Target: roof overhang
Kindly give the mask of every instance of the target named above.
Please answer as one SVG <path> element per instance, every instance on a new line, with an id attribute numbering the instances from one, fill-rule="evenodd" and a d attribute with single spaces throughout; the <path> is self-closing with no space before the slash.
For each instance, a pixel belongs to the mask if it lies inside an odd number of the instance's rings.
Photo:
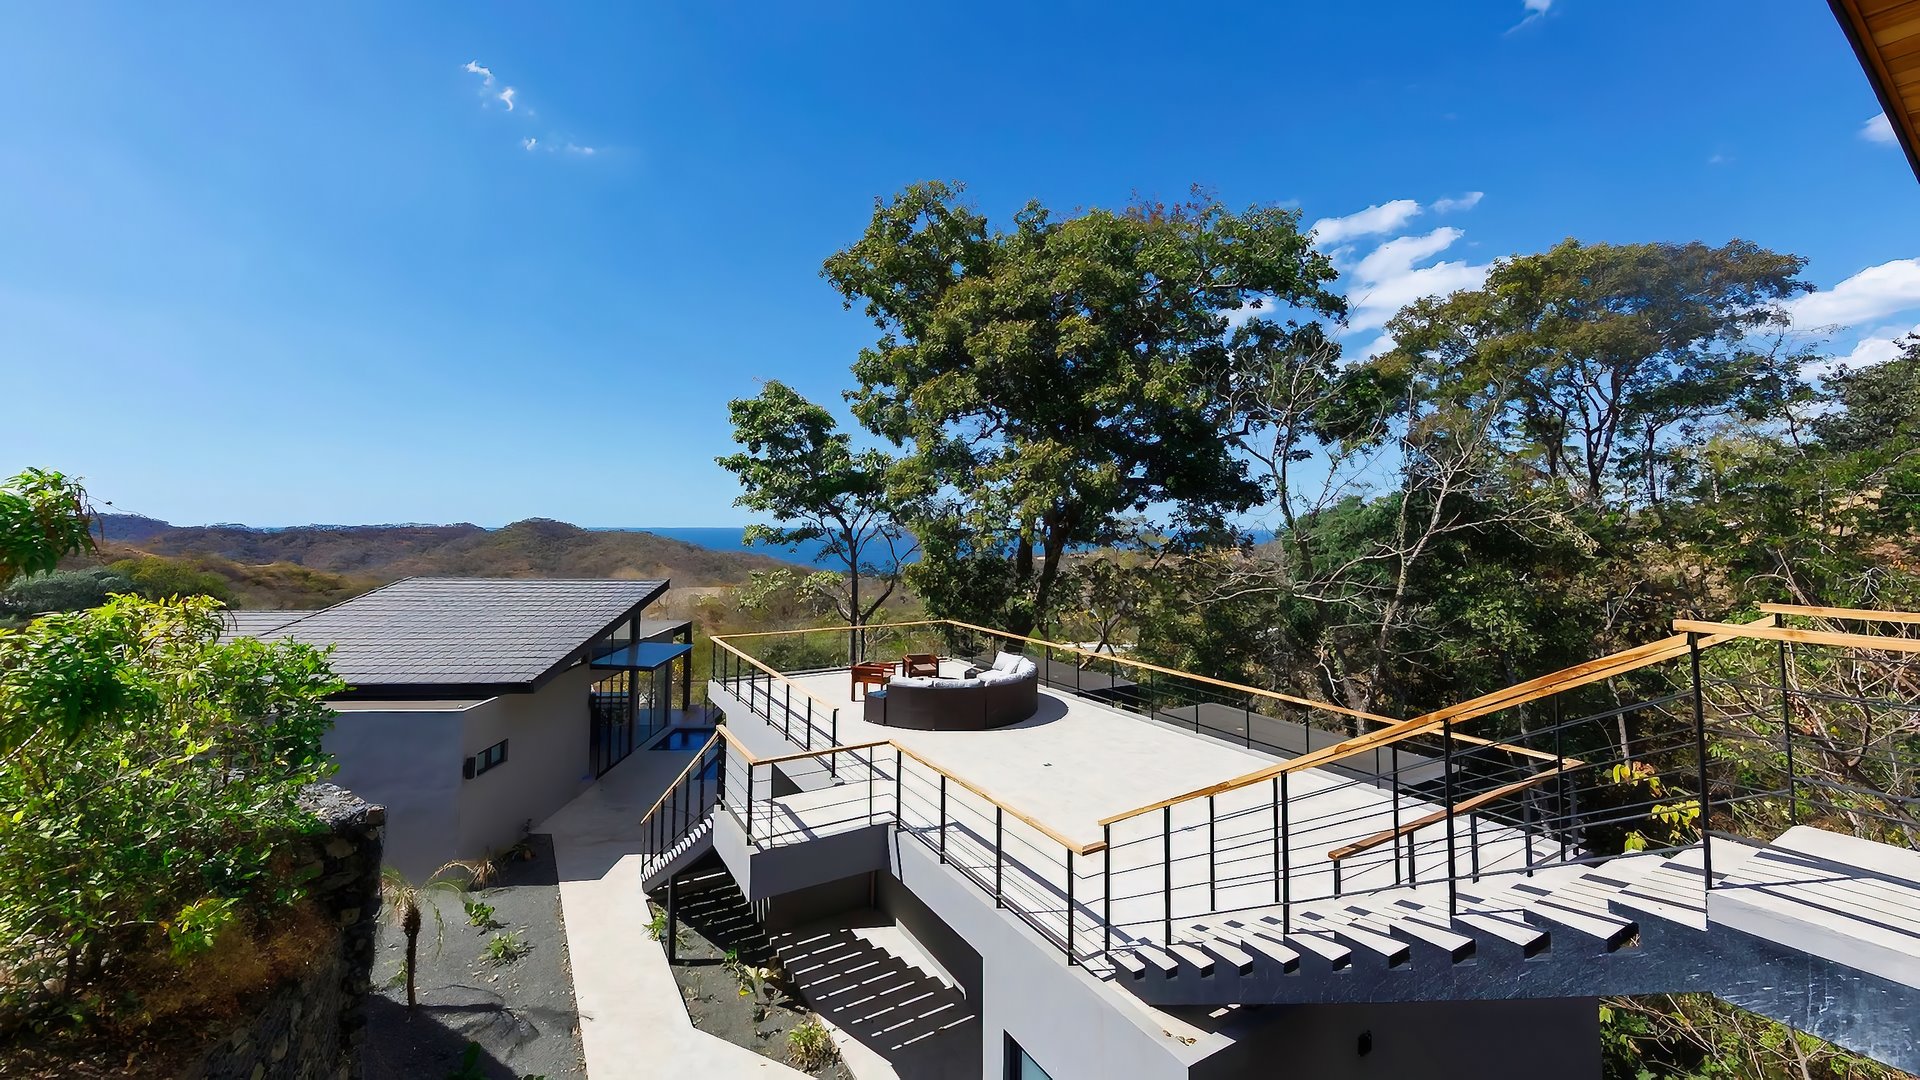
<path id="1" fill-rule="evenodd" d="M 1910 0 L 1829 0 L 1831 9 L 1847 35 L 1916 177 L 1920 179 L 1920 4 Z"/>

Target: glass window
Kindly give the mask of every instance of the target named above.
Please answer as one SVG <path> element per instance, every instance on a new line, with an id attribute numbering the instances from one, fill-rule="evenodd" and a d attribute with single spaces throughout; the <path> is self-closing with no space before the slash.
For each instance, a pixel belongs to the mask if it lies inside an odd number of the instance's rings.
<path id="1" fill-rule="evenodd" d="M 1005 1074 L 1006 1080 L 1052 1080 L 1048 1073 L 1014 1041 L 1011 1035 L 1006 1035 L 1006 1063 Z"/>
<path id="2" fill-rule="evenodd" d="M 474 755 L 468 777 L 476 776 L 502 764 L 507 760 L 508 740 L 503 740 Z"/>

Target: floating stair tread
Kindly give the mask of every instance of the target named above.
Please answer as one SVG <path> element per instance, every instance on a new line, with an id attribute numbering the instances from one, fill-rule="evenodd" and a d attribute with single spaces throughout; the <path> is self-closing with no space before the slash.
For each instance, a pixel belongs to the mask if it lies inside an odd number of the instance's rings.
<path id="1" fill-rule="evenodd" d="M 1123 973 L 1132 979 L 1140 979 L 1144 977 L 1147 969 L 1145 963 L 1129 952 L 1122 950 L 1116 950 L 1108 954 L 1109 958 L 1114 962 L 1118 971 Z"/>
<path id="2" fill-rule="evenodd" d="M 1300 954 L 1272 936 L 1254 932 L 1221 928 L 1206 931 L 1220 940 L 1235 945 L 1250 953 L 1279 965 L 1284 973 L 1292 973 L 1299 968 Z"/>
<path id="3" fill-rule="evenodd" d="M 1196 946 L 1185 944 L 1174 944 L 1166 946 L 1166 952 L 1183 965 L 1183 969 L 1191 969 L 1200 977 L 1204 978 L 1213 976 L 1215 968 L 1215 960 L 1211 955 Z"/>
<path id="4" fill-rule="evenodd" d="M 1158 972 L 1162 977 L 1171 978 L 1179 972 L 1179 962 L 1171 955 L 1156 946 L 1143 944 L 1132 947 L 1132 954 L 1140 959 L 1150 970 Z"/>
<path id="5" fill-rule="evenodd" d="M 1367 953 L 1378 956 L 1390 967 L 1397 967 L 1410 959 L 1411 951 L 1409 944 L 1389 935 L 1334 919 L 1324 919 L 1318 926 L 1308 923 L 1308 928 L 1329 932 L 1338 940 Z"/>
<path id="6" fill-rule="evenodd" d="M 1335 971 L 1350 966 L 1352 960 L 1352 950 L 1324 932 L 1296 930 L 1287 934 L 1277 923 L 1273 923 L 1267 931 L 1255 930 L 1262 936 L 1291 948 L 1298 952 L 1310 953 L 1327 961 Z"/>
<path id="7" fill-rule="evenodd" d="M 1779 849 L 1873 872 L 1920 889 L 1920 853 L 1844 834 L 1834 833 L 1807 826 L 1795 826 L 1775 840 L 1768 850 Z M 1721 857 L 1717 846 L 1714 852 L 1716 865 Z"/>
<path id="8" fill-rule="evenodd" d="M 1243 976 L 1250 974 L 1254 963 L 1253 956 L 1236 940 L 1227 940 L 1225 936 L 1208 933 L 1198 942 L 1197 947 L 1205 951 L 1234 970 L 1238 975 Z"/>

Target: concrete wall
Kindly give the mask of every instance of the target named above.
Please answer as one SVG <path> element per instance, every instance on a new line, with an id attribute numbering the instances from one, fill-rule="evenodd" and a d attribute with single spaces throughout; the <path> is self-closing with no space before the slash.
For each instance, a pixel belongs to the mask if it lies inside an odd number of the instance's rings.
<path id="1" fill-rule="evenodd" d="M 529 822 L 542 822 L 592 783 L 589 749 L 589 668 L 582 666 L 563 673 L 532 694 L 501 695 L 464 712 L 457 759 L 472 755 L 506 738 L 510 742 L 507 762 L 459 785 L 459 826 L 457 848 L 462 857 L 476 857 L 508 848 L 524 837 Z M 459 763 L 456 759 L 454 776 L 459 779 Z"/>
<path id="2" fill-rule="evenodd" d="M 336 722 L 322 743 L 340 764 L 333 781 L 388 809 L 385 851 L 386 862 L 411 877 L 422 877 L 454 855 L 460 824 L 461 751 L 465 713 L 474 702 L 336 703 Z"/>
<path id="3" fill-rule="evenodd" d="M 336 702 L 336 723 L 323 745 L 341 765 L 334 781 L 388 808 L 387 863 L 413 878 L 423 877 L 450 859 L 480 858 L 511 846 L 523 837 L 528 823 L 542 821 L 590 785 L 588 689 L 591 671 L 583 666 L 564 673 L 534 693 L 505 695 L 478 701 Z M 471 779 L 463 779 L 464 760 L 503 739 L 510 740 L 507 762 Z"/>
<path id="4" fill-rule="evenodd" d="M 1193 1068 L 1194 1080 L 1235 1080 L 1248 1077 L 1353 1078 L 1459 1080 L 1597 1080 L 1601 1073 L 1598 1000 L 1583 998 L 1537 1001 L 1277 1007 L 1246 1010 L 1246 1019 L 1232 1029 L 1233 1044 Z"/>

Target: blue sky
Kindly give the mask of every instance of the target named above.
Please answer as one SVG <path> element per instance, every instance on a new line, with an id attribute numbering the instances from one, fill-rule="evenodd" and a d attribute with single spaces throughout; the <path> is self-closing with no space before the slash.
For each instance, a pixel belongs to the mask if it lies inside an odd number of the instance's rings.
<path id="1" fill-rule="evenodd" d="M 837 408 L 852 356 L 873 334 L 817 276 L 821 260 L 859 235 L 875 198 L 922 178 L 959 179 L 997 220 L 1033 197 L 1063 210 L 1211 186 L 1232 204 L 1296 203 L 1341 255 L 1358 314 L 1349 344 L 1365 350 L 1397 300 L 1472 284 L 1487 261 L 1559 241 L 1750 240 L 1811 258 L 1807 276 L 1825 291 L 1795 312 L 1803 325 L 1841 324 L 1834 348 L 1871 361 L 1920 316 L 1920 191 L 1900 152 L 1869 123 L 1880 110 L 1826 5 L 1807 3 L 1490 0 L 1484 3 L 1351 5 L 1319 14 L 1248 6 L 1020 5 L 312 5 L 275 11 L 172 5 L 6 5 L 0 76 L 8 120 L 0 135 L 0 475 L 33 463 L 83 475 L 99 499 L 178 522 L 509 521 L 538 514 L 594 525 L 728 525 L 746 520 L 713 457 L 730 449 L 724 405 L 774 376 Z"/>

